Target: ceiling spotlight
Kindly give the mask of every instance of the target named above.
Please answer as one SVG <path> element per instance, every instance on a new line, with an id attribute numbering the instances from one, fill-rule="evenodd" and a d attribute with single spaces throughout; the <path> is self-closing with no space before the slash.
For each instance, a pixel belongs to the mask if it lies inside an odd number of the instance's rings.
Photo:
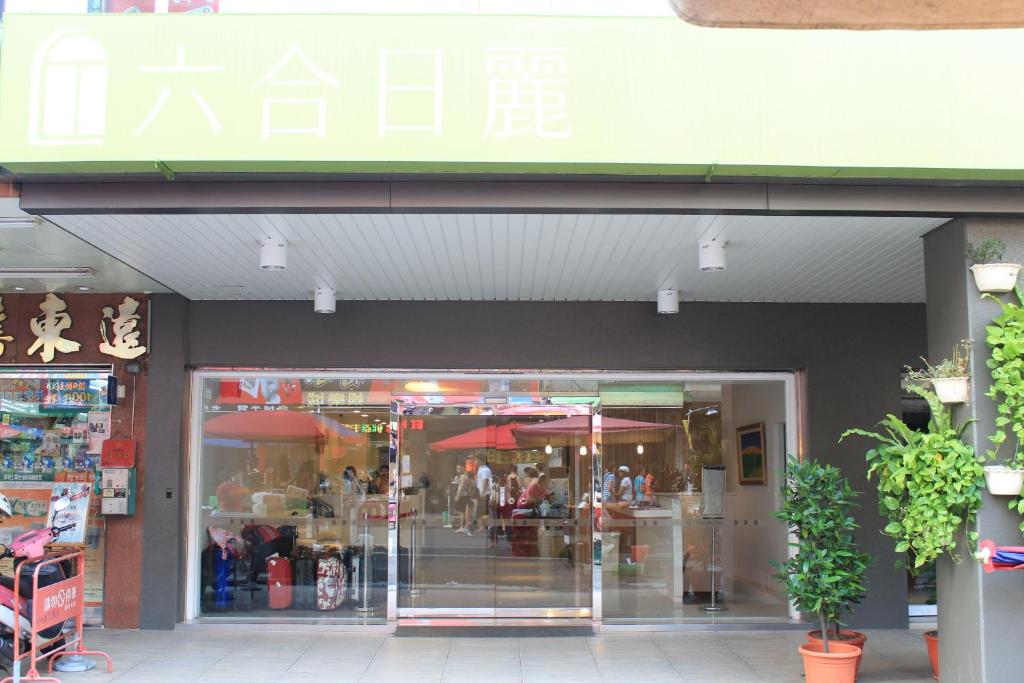
<path id="1" fill-rule="evenodd" d="M 673 289 L 662 289 L 657 291 L 657 312 L 660 314 L 675 314 L 679 312 L 679 290 Z"/>
<path id="2" fill-rule="evenodd" d="M 642 444 L 638 444 L 636 448 L 636 451 L 638 455 L 643 455 L 644 451 L 644 447 Z"/>
<path id="3" fill-rule="evenodd" d="M 287 245 L 286 241 L 280 238 L 267 238 L 260 241 L 260 267 L 264 270 L 276 271 L 285 270 L 287 267 Z"/>
<path id="4" fill-rule="evenodd" d="M 726 242 L 720 240 L 716 239 L 701 241 L 699 244 L 699 266 L 701 271 L 706 272 L 726 271 L 726 263 L 725 250 Z"/>
<path id="5" fill-rule="evenodd" d="M 333 314 L 336 310 L 336 292 L 334 288 L 326 287 L 319 287 L 315 290 L 314 299 L 314 312 L 322 314 Z"/>

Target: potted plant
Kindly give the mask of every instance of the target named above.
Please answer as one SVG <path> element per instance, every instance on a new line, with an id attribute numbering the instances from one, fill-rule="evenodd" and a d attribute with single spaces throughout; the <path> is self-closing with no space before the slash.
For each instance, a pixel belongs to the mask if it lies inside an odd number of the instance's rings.
<path id="1" fill-rule="evenodd" d="M 796 554 L 785 563 L 772 562 L 784 592 L 802 612 L 816 614 L 820 635 L 800 647 L 807 683 L 853 683 L 863 650 L 854 641 L 865 639 L 859 634 L 840 631 L 840 618 L 865 596 L 865 575 L 870 556 L 857 550 L 854 535 L 858 527 L 851 513 L 857 495 L 839 469 L 810 460 L 801 462 L 790 457 L 782 488 L 784 501 L 782 509 L 774 513 L 796 538 Z"/>
<path id="2" fill-rule="evenodd" d="M 899 553 L 913 551 L 914 559 L 909 571 L 916 576 L 928 564 L 945 552 L 956 562 L 961 561 L 957 549 L 957 536 L 962 527 L 966 528 L 968 544 L 976 543 L 978 533 L 972 530 L 981 502 L 981 488 L 984 470 L 972 447 L 962 441 L 962 433 L 971 422 L 960 425 L 953 424 L 950 410 L 941 403 L 935 393 L 917 385 L 909 385 L 908 390 L 927 400 L 932 416 L 925 431 L 916 431 L 890 413 L 880 423 L 881 433 L 858 429 L 847 430 L 842 437 L 857 435 L 873 438 L 877 445 L 867 452 L 869 479 L 877 476 L 880 512 L 890 521 L 882 532 L 896 540 L 895 550 Z M 934 675 L 938 679 L 938 633 L 930 632 L 925 636 Z"/>
<path id="3" fill-rule="evenodd" d="M 939 638 L 937 630 L 931 630 L 923 633 L 923 639 L 925 640 L 933 677 L 935 680 L 939 680 Z"/>
<path id="4" fill-rule="evenodd" d="M 986 342 L 992 352 L 986 363 L 991 373 L 993 382 L 986 395 L 996 403 L 995 431 L 989 438 L 993 446 L 988 452 L 989 458 L 994 460 L 1008 437 L 1008 431 L 1012 431 L 1014 438 L 1014 454 L 1004 465 L 991 465 L 985 467 L 986 484 L 991 494 L 1019 497 L 1009 505 L 1024 513 L 1024 503 L 1019 499 L 1024 485 L 1024 459 L 1021 454 L 1021 444 L 1024 440 L 1024 395 L 1020 390 L 1020 380 L 1024 366 L 1024 299 L 1020 289 L 1014 287 L 1016 301 L 1003 302 L 989 295 L 985 295 L 999 303 L 1002 311 L 987 328 Z M 1024 533 L 1024 522 L 1020 527 Z"/>
<path id="5" fill-rule="evenodd" d="M 944 359 L 934 367 L 922 357 L 925 366 L 925 370 L 914 370 L 907 365 L 906 369 L 908 378 L 915 381 L 929 381 L 940 401 L 945 404 L 953 404 L 964 403 L 968 401 L 969 381 L 968 366 L 973 340 L 967 339 L 959 342 L 954 348 L 952 359 Z"/>
<path id="6" fill-rule="evenodd" d="M 1001 239 L 993 238 L 984 241 L 977 245 L 968 242 L 967 249 L 967 255 L 973 264 L 970 269 L 973 273 L 976 285 L 981 292 L 990 293 L 1003 293 L 1011 291 L 1016 285 L 1018 275 L 1021 268 L 1021 264 L 1005 262 L 1006 245 Z"/>

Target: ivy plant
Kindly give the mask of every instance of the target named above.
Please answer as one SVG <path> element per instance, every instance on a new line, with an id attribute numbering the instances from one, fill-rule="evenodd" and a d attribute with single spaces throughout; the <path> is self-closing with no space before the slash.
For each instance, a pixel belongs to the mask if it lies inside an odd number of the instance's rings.
<path id="1" fill-rule="evenodd" d="M 880 512 L 889 520 L 883 532 L 894 539 L 896 553 L 910 552 L 913 556 L 911 571 L 916 575 L 925 565 L 947 552 L 958 563 L 957 532 L 966 525 L 970 546 L 977 540 L 977 533 L 973 530 L 977 512 L 981 505 L 984 470 L 972 447 L 962 441 L 962 434 L 970 422 L 958 426 L 953 423 L 951 411 L 942 404 L 933 392 L 921 386 L 909 385 L 906 389 L 926 399 L 931 411 L 931 418 L 926 431 L 916 431 L 891 413 L 879 423 L 880 431 L 854 429 L 846 430 L 841 440 L 851 435 L 866 436 L 878 443 L 866 453 L 869 479 L 877 478 Z"/>
<path id="2" fill-rule="evenodd" d="M 797 542 L 789 544 L 796 548 L 796 554 L 785 563 L 770 562 L 778 570 L 774 577 L 781 582 L 784 592 L 802 612 L 816 613 L 820 625 L 825 653 L 829 651 L 828 641 L 838 637 L 841 616 L 862 600 L 866 592 L 865 574 L 870 562 L 869 555 L 858 551 L 854 536 L 857 527 L 852 512 L 857 495 L 840 469 L 810 460 L 799 461 L 791 456 L 782 486 L 784 505 L 773 515 L 787 524 Z"/>
<path id="3" fill-rule="evenodd" d="M 995 459 L 1002 445 L 1008 440 L 1009 432 L 1014 435 L 1013 454 L 1006 460 L 1009 466 L 1018 468 L 1024 466 L 1024 457 L 1021 453 L 1021 445 L 1024 441 L 1024 296 L 1020 287 L 1015 287 L 1013 299 L 1004 302 L 989 294 L 982 295 L 999 303 L 1001 312 L 986 329 L 986 341 L 992 353 L 986 363 L 991 372 L 993 382 L 986 395 L 996 403 L 995 431 L 989 438 L 993 446 L 987 453 L 990 458 Z M 1010 501 L 1009 507 L 1024 515 L 1024 497 L 1016 497 Z M 1024 520 L 1018 526 L 1024 534 Z"/>

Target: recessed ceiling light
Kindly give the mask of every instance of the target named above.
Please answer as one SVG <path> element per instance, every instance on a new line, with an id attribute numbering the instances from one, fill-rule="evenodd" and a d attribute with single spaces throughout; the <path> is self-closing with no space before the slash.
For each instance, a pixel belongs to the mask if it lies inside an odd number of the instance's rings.
<path id="1" fill-rule="evenodd" d="M 93 287 L 83 285 L 75 287 L 77 290 L 82 292 L 91 291 Z"/>
<path id="2" fill-rule="evenodd" d="M 15 286 L 13 289 L 18 292 L 22 292 L 26 290 L 26 288 L 21 286 Z"/>
<path id="3" fill-rule="evenodd" d="M 89 267 L 66 267 L 44 268 L 29 267 L 23 268 L 0 268 L 0 279 L 45 279 L 96 277 L 96 269 Z"/>
<path id="4" fill-rule="evenodd" d="M 38 227 L 42 222 L 40 218 L 36 217 L 27 216 L 25 217 L 0 217 L 0 229 L 30 229 Z"/>

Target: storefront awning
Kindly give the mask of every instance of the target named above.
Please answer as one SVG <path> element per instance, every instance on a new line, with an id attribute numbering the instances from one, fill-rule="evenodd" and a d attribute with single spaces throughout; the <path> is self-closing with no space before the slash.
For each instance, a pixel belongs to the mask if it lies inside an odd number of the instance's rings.
<path id="1" fill-rule="evenodd" d="M 722 0 L 669 0 L 676 12 L 687 21 L 704 26 L 760 28 L 843 29 L 943 29 L 1024 27 L 1024 4 L 1016 0 L 988 0 L 981 2 L 958 0 L 877 0 L 871 1 L 841 0 Z"/>

